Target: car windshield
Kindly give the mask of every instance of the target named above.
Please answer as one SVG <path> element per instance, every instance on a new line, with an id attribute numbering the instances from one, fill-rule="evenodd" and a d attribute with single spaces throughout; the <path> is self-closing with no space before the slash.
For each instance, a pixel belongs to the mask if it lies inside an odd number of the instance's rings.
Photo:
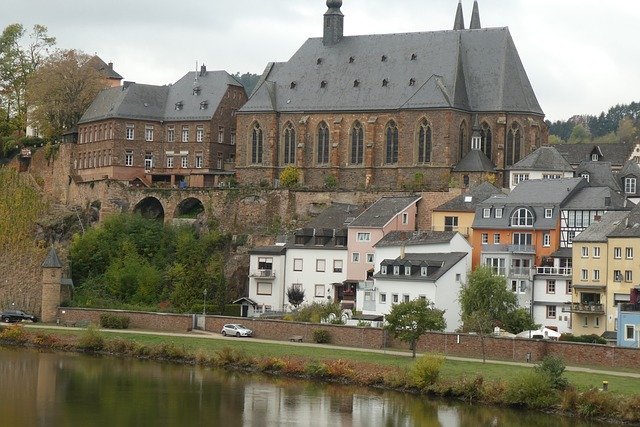
<path id="1" fill-rule="evenodd" d="M 237 326 L 237 328 L 242 329 L 248 329 L 243 326 L 244 325 L 239 324 L 235 326 Z"/>

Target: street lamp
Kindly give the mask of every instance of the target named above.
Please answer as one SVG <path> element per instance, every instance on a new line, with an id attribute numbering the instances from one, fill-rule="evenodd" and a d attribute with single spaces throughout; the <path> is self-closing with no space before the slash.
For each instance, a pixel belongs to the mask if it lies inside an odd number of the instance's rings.
<path id="1" fill-rule="evenodd" d="M 203 291 L 203 315 L 206 315 L 206 301 L 207 291 L 206 287 Z"/>

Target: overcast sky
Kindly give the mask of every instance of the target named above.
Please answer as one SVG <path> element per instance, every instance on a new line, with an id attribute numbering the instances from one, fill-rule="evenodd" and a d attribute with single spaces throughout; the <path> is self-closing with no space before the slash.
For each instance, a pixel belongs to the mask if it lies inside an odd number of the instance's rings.
<path id="1" fill-rule="evenodd" d="M 91 54 L 96 53 L 106 62 L 113 62 L 115 70 L 127 80 L 150 84 L 164 84 L 176 81 L 198 63 L 205 63 L 209 70 L 220 69 L 261 74 L 268 61 L 287 61 L 305 40 L 322 35 L 322 16 L 326 9 L 326 0 L 112 0 L 108 2 L 92 0 L 1 0 L 0 24 L 2 28 L 11 23 L 20 23 L 30 28 L 35 24 L 46 25 L 60 48 L 81 50 Z M 640 0 L 479 0 L 482 27 L 503 27 L 508 26 L 541 106 L 550 120 L 566 119 L 575 114 L 596 114 L 616 104 L 640 101 Z M 342 10 L 345 15 L 345 35 L 444 30 L 452 29 L 458 0 L 344 0 Z M 463 0 L 465 26 L 469 25 L 473 0 Z"/>

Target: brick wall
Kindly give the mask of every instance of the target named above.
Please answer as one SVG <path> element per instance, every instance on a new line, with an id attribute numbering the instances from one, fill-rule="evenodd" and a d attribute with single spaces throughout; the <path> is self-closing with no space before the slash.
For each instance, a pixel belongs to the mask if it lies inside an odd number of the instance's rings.
<path id="1" fill-rule="evenodd" d="M 507 361 L 526 362 L 528 353 L 534 363 L 549 355 L 562 357 L 568 365 L 595 366 L 606 368 L 617 368 L 640 369 L 640 349 L 623 348 L 601 345 L 535 340 L 486 337 L 485 344 L 487 358 Z M 324 325 L 260 319 L 213 316 L 206 316 L 206 331 L 219 333 L 224 323 L 241 323 L 253 330 L 256 338 L 286 341 L 293 335 L 302 335 L 305 342 L 312 342 L 313 331 L 319 329 L 330 331 L 332 344 L 352 348 L 375 349 L 387 348 L 396 349 L 408 349 L 408 345 L 388 337 L 383 330 L 374 328 L 362 328 L 337 325 Z M 89 320 L 98 325 L 101 313 L 109 313 L 130 317 L 131 321 L 130 328 L 170 332 L 185 332 L 191 329 L 193 315 L 181 315 L 70 308 L 59 308 L 59 316 L 61 324 Z M 428 333 L 421 338 L 417 347 L 419 352 L 435 352 L 451 356 L 482 358 L 482 348 L 480 336 L 450 333 Z"/>

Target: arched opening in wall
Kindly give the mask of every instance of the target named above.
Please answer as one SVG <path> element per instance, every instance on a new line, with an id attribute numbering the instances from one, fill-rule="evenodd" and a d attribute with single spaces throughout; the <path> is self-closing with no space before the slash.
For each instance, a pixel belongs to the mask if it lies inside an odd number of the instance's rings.
<path id="1" fill-rule="evenodd" d="M 136 205 L 134 208 L 134 212 L 138 214 L 147 219 L 154 219 L 164 221 L 165 212 L 163 207 L 161 203 L 157 198 L 153 197 L 146 197 L 138 203 Z"/>
<path id="2" fill-rule="evenodd" d="M 174 218 L 195 219 L 197 218 L 199 214 L 205 211 L 204 205 L 200 200 L 196 198 L 191 197 L 184 200 L 179 203 L 174 214 Z"/>

